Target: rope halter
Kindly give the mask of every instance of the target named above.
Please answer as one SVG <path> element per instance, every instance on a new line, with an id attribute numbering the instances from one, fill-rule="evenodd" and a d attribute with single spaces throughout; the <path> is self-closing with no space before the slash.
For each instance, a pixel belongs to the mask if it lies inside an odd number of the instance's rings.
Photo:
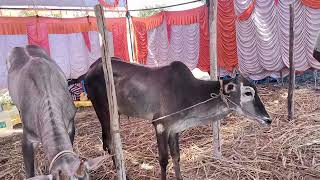
<path id="1" fill-rule="evenodd" d="M 60 158 L 67 154 L 69 154 L 77 156 L 78 155 L 73 152 L 74 151 L 68 150 L 64 150 L 60 152 L 56 155 L 55 156 L 52 160 L 49 167 L 49 173 L 51 174 L 52 169 L 55 162 Z"/>

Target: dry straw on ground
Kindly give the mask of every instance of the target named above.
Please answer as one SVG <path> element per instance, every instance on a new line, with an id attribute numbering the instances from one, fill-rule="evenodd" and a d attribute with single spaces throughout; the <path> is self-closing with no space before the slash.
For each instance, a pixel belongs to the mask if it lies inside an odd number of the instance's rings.
<path id="1" fill-rule="evenodd" d="M 274 120 L 271 127 L 263 127 L 255 122 L 233 114 L 224 120 L 222 127 L 222 149 L 223 159 L 219 161 L 212 160 L 212 132 L 210 126 L 198 127 L 183 132 L 180 137 L 181 161 L 182 173 L 185 179 L 300 179 L 320 179 L 320 99 L 318 91 L 309 89 L 296 89 L 296 100 L 295 107 L 296 117 L 294 122 L 287 122 L 286 113 L 286 89 L 270 86 L 259 87 L 260 95 Z M 158 154 L 153 126 L 147 121 L 121 116 L 121 133 L 126 161 L 127 175 L 132 179 L 159 179 L 160 171 L 157 158 Z M 102 149 L 100 126 L 92 108 L 78 110 L 76 118 L 76 138 L 74 148 L 83 158 L 96 157 L 105 153 Z M 24 175 L 20 140 L 22 135 L 16 135 L 0 139 L 0 179 L 21 179 Z M 116 174 L 113 168 L 111 157 L 98 170 L 92 173 L 93 179 L 116 179 Z M 41 147 L 37 153 L 37 173 L 48 174 L 48 164 Z M 168 178 L 174 179 L 172 163 L 169 162 Z"/>

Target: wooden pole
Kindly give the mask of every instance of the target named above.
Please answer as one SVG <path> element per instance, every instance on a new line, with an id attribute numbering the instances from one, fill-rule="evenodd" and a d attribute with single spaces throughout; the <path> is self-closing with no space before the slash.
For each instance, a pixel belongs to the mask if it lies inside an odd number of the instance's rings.
<path id="1" fill-rule="evenodd" d="M 129 40 L 131 53 L 130 54 L 130 61 L 131 63 L 136 62 L 134 58 L 134 49 L 133 40 L 133 36 L 132 32 L 133 34 L 132 21 L 131 16 L 128 10 L 127 19 L 128 24 L 129 36 Z"/>
<path id="2" fill-rule="evenodd" d="M 294 97 L 295 79 L 295 69 L 293 59 L 293 55 L 294 37 L 294 33 L 293 29 L 294 25 L 294 15 L 293 6 L 294 5 L 290 4 L 290 15 L 289 34 L 289 62 L 290 66 L 289 68 L 290 72 L 289 79 L 288 100 L 288 119 L 290 122 L 293 118 L 294 114 Z"/>
<path id="3" fill-rule="evenodd" d="M 209 21 L 210 39 L 210 75 L 212 80 L 218 80 L 218 76 L 217 59 L 217 49 L 216 45 L 217 37 L 216 27 L 217 21 L 217 6 L 218 0 L 209 0 Z"/>
<path id="4" fill-rule="evenodd" d="M 131 23 L 132 25 L 131 20 L 131 18 L 130 11 L 127 11 L 126 14 L 127 22 L 128 22 L 127 24 L 128 28 L 130 48 L 131 54 L 130 52 L 131 57 L 130 55 L 130 61 L 131 63 L 134 62 L 133 47 L 132 32 Z M 128 9 L 128 0 L 126 0 L 126 9 Z"/>
<path id="5" fill-rule="evenodd" d="M 281 86 L 284 86 L 283 71 L 281 70 L 280 69 L 280 74 L 281 82 Z"/>
<path id="6" fill-rule="evenodd" d="M 123 155 L 122 146 L 120 135 L 119 126 L 119 119 L 117 101 L 114 83 L 113 74 L 110 55 L 108 47 L 107 33 L 106 28 L 106 23 L 105 21 L 103 7 L 99 4 L 94 7 L 98 28 L 101 37 L 102 43 L 101 51 L 102 49 L 102 57 L 103 69 L 108 99 L 109 110 L 111 119 L 110 124 L 111 133 L 114 151 L 115 155 L 115 159 L 117 174 L 119 180 L 126 180 L 125 167 L 125 163 Z"/>
<path id="7" fill-rule="evenodd" d="M 217 12 L 218 0 L 210 0 L 208 1 L 209 5 L 209 10 L 208 8 L 209 16 L 209 20 L 210 40 L 210 75 L 212 80 L 218 80 L 217 56 L 217 49 L 216 45 L 217 35 L 216 29 L 217 19 Z M 212 125 L 213 127 L 213 155 L 215 159 L 221 159 L 221 154 L 220 133 L 220 121 L 218 120 L 214 120 Z"/>

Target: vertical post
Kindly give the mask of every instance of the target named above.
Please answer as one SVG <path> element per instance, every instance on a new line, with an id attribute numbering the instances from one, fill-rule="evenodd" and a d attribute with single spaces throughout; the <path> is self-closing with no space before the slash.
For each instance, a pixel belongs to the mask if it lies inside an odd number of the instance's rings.
<path id="1" fill-rule="evenodd" d="M 130 55 L 130 61 L 131 63 L 134 62 L 133 46 L 132 34 L 131 21 L 131 16 L 129 11 L 128 10 L 128 0 L 125 1 L 126 5 L 126 16 L 127 20 L 128 24 L 127 22 L 129 37 L 129 41 L 130 45 L 129 50 L 130 48 L 129 52 L 131 52 Z"/>
<path id="2" fill-rule="evenodd" d="M 102 57 L 103 69 L 108 99 L 109 110 L 111 119 L 110 124 L 111 133 L 114 151 L 115 155 L 115 159 L 117 174 L 119 180 L 126 180 L 125 167 L 125 163 L 123 155 L 122 146 L 120 135 L 119 126 L 119 119 L 117 101 L 114 83 L 113 74 L 110 55 L 108 47 L 107 33 L 106 28 L 106 23 L 105 21 L 103 8 L 100 4 L 96 5 L 94 9 L 97 20 L 97 24 L 100 36 L 101 36 L 102 44 L 101 51 L 102 49 Z"/>
<path id="3" fill-rule="evenodd" d="M 280 69 L 280 74 L 281 82 L 281 86 L 284 86 L 283 71 L 281 70 Z"/>
<path id="4" fill-rule="evenodd" d="M 289 34 L 289 62 L 290 66 L 289 68 L 290 72 L 289 79 L 288 100 L 288 119 L 290 122 L 293 118 L 294 114 L 294 97 L 295 79 L 295 69 L 293 59 L 293 55 L 294 37 L 294 30 L 293 32 L 294 24 L 294 15 L 293 6 L 294 5 L 290 4 L 290 15 Z"/>
<path id="5" fill-rule="evenodd" d="M 317 89 L 317 81 L 318 75 L 317 71 L 319 70 L 315 69 L 314 70 L 314 74 L 313 72 L 314 79 L 315 89 Z"/>
<path id="6" fill-rule="evenodd" d="M 217 49 L 216 45 L 217 35 L 216 29 L 217 19 L 217 12 L 218 0 L 209 0 L 208 3 L 209 21 L 210 41 L 210 75 L 212 80 L 218 80 L 217 55 Z M 220 121 L 218 120 L 214 120 L 212 125 L 213 127 L 213 155 L 215 159 L 221 159 L 221 154 L 220 133 Z"/>
<path id="7" fill-rule="evenodd" d="M 131 63 L 134 62 L 133 47 L 132 35 L 131 32 L 132 34 L 131 21 L 131 16 L 129 11 L 127 11 L 126 14 L 127 21 L 129 34 L 130 52 L 131 52 L 130 55 L 130 61 Z"/>

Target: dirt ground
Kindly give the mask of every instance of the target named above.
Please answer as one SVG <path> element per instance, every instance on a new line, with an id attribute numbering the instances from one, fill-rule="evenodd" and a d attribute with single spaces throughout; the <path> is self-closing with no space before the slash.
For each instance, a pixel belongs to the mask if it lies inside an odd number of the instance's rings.
<path id="1" fill-rule="evenodd" d="M 295 91 L 295 118 L 294 122 L 288 122 L 286 114 L 287 109 L 287 89 L 279 86 L 270 85 L 266 86 L 259 85 L 259 94 L 273 119 L 272 125 L 268 127 L 260 126 L 257 122 L 232 114 L 223 121 L 221 126 L 222 152 L 223 158 L 218 161 L 212 159 L 212 129 L 210 125 L 191 129 L 180 134 L 181 168 L 184 179 L 269 179 L 308 179 L 320 179 L 320 101 L 320 90 L 300 88 Z M 154 127 L 148 122 L 143 120 L 121 116 L 121 134 L 126 162 L 127 174 L 132 179 L 159 179 L 160 169 L 157 159 L 158 155 Z M 106 153 L 102 150 L 101 129 L 93 108 L 78 109 L 76 117 L 76 135 L 74 149 L 83 159 L 96 157 Z M 21 149 L 21 134 L 17 134 L 0 139 L 0 179 L 20 179 L 24 177 L 24 172 Z M 113 168 L 111 157 L 99 169 L 92 173 L 93 179 L 116 179 L 116 174 Z M 49 165 L 41 146 L 37 152 L 37 174 L 47 174 Z M 167 173 L 169 179 L 174 179 L 173 165 L 170 160 Z"/>

